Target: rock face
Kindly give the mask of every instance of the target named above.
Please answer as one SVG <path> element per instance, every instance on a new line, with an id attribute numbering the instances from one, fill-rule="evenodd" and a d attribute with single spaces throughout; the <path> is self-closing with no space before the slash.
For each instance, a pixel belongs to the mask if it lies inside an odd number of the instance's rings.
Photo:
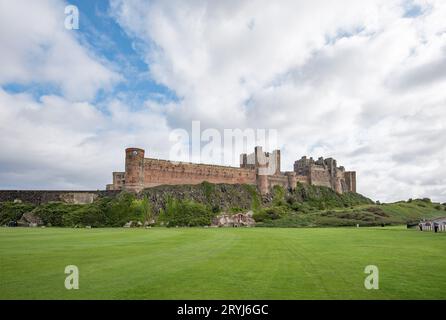
<path id="1" fill-rule="evenodd" d="M 157 213 L 161 209 L 166 209 L 166 199 L 171 198 L 182 200 L 189 199 L 201 203 L 206 204 L 213 208 L 215 207 L 220 209 L 224 212 L 236 207 L 240 209 L 240 211 L 249 210 L 253 201 L 253 191 L 256 192 L 255 187 L 250 190 L 249 186 L 240 185 L 214 184 L 204 183 L 197 185 L 165 185 L 146 189 L 141 192 L 140 196 L 146 196 L 151 202 L 153 210 Z"/>
<path id="2" fill-rule="evenodd" d="M 36 215 L 32 212 L 26 212 L 28 213 L 24 213 L 18 222 L 17 222 L 19 226 L 27 226 L 32 227 L 41 226 L 43 225 L 43 221 Z"/>
<path id="3" fill-rule="evenodd" d="M 220 215 L 213 219 L 212 224 L 212 226 L 217 227 L 250 227 L 255 225 L 255 221 L 252 217 L 252 211 L 248 211 L 250 212 L 244 213 L 228 214 L 224 213 Z"/>

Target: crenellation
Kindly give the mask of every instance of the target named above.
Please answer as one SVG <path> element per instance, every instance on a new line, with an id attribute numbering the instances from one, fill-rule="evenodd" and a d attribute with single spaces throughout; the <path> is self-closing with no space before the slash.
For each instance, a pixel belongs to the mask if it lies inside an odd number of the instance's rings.
<path id="1" fill-rule="evenodd" d="M 126 148 L 125 172 L 113 172 L 113 183 L 106 186 L 108 190 L 127 190 L 139 192 L 143 189 L 160 185 L 198 184 L 206 181 L 212 183 L 241 184 L 256 185 L 262 194 L 269 193 L 275 185 L 290 189 L 294 189 L 298 183 L 330 187 L 338 193 L 351 192 L 356 192 L 356 174 L 353 170 L 346 172 L 344 167 L 337 167 L 336 159 L 319 157 L 316 161 L 311 157 L 304 156 L 294 163 L 294 171 L 288 172 L 281 172 L 281 157 L 280 150 L 275 150 L 271 152 L 263 152 L 262 147 L 257 146 L 252 154 L 240 154 L 240 168 L 208 164 L 199 164 L 187 162 L 177 162 L 166 160 L 150 158 L 145 158 L 145 150 L 137 148 Z"/>
<path id="2" fill-rule="evenodd" d="M 330 158 L 325 159 L 321 156 L 318 160 L 314 162 L 313 158 L 308 159 L 305 156 L 295 162 L 294 167 L 295 172 L 300 176 L 308 178 L 309 184 L 329 187 L 339 193 L 350 192 L 356 192 L 356 177 L 355 172 L 346 172 L 343 166 L 338 167 L 336 159 Z"/>

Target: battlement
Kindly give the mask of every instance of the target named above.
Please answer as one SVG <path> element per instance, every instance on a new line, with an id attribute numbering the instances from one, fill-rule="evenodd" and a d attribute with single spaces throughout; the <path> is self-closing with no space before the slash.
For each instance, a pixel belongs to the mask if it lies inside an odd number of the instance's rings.
<path id="1" fill-rule="evenodd" d="M 311 157 L 308 159 L 305 155 L 299 160 L 295 161 L 294 166 L 294 171 L 300 176 L 307 178 L 309 184 L 329 187 L 339 193 L 348 192 L 356 192 L 356 172 L 346 172 L 343 166 L 337 166 L 337 162 L 335 159 L 331 158 L 324 159 L 323 157 L 319 157 L 316 161 Z"/>
<path id="2" fill-rule="evenodd" d="M 113 172 L 113 183 L 106 186 L 108 190 L 128 190 L 138 192 L 145 188 L 164 185 L 198 184 L 206 181 L 212 183 L 241 184 L 256 185 L 262 194 L 269 193 L 276 184 L 285 188 L 292 189 L 296 187 L 297 182 L 330 187 L 338 193 L 349 192 L 356 192 L 356 172 L 345 172 L 344 167 L 337 167 L 337 161 L 331 158 L 325 159 L 321 157 L 317 160 L 311 158 L 303 157 L 294 163 L 294 172 L 281 172 L 281 158 L 280 149 L 272 152 L 264 152 L 261 146 L 257 146 L 252 154 L 240 154 L 240 168 L 208 164 L 201 164 L 186 162 L 177 162 L 166 160 L 150 158 L 145 158 L 145 150 L 137 148 L 129 148 L 125 150 L 125 172 Z"/>

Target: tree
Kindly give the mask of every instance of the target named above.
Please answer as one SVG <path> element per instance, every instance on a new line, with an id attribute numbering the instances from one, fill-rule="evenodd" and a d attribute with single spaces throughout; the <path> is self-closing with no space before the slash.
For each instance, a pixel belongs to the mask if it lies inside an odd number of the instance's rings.
<path id="1" fill-rule="evenodd" d="M 147 196 L 145 196 L 141 199 L 137 199 L 133 200 L 132 204 L 132 208 L 136 213 L 144 222 L 146 224 L 151 224 L 153 219 L 153 212 L 151 203 Z"/>
<path id="2" fill-rule="evenodd" d="M 141 199 L 142 212 L 143 218 L 146 224 L 147 223 L 148 225 L 152 224 L 153 216 L 153 211 L 151 203 L 147 196 L 144 196 L 142 200 Z"/>

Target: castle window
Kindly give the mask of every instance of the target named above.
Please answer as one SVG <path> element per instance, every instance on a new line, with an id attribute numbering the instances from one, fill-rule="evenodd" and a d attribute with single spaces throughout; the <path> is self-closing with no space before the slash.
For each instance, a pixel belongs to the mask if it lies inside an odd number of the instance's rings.
<path id="1" fill-rule="evenodd" d="M 136 156 L 138 153 L 135 149 L 132 153 L 133 156 Z"/>

